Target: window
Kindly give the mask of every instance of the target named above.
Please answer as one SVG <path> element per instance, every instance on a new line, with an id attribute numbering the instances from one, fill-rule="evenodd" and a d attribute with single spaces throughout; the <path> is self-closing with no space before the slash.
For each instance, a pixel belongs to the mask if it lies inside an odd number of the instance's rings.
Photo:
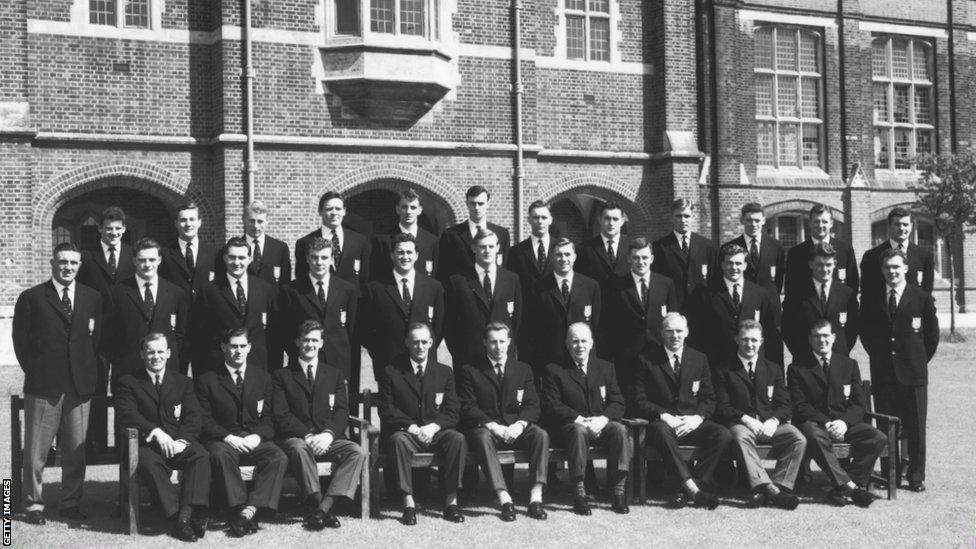
<path id="1" fill-rule="evenodd" d="M 944 253 L 945 243 L 932 222 L 926 219 L 921 219 L 916 217 L 914 221 L 914 229 L 909 237 L 909 241 L 931 252 L 933 257 L 935 275 L 940 278 L 945 278 L 944 273 L 948 273 L 949 267 L 948 263 L 949 259 L 948 254 Z M 887 225 L 887 220 L 883 219 L 872 223 L 872 239 L 874 247 L 888 240 Z"/>
<path id="2" fill-rule="evenodd" d="M 773 218 L 772 223 L 768 223 L 767 227 L 772 227 L 771 233 L 787 249 L 805 241 L 808 236 L 808 229 L 807 225 L 809 214 L 805 211 L 789 211 L 777 215 Z M 830 234 L 835 236 L 844 233 L 844 223 L 840 222 L 835 219 Z"/>
<path id="3" fill-rule="evenodd" d="M 121 26 L 128 29 L 146 29 L 150 28 L 149 19 L 149 0 L 88 0 L 88 22 L 93 25 Z"/>
<path id="4" fill-rule="evenodd" d="M 433 40 L 439 40 L 440 0 L 331 0 L 331 25 L 330 34 L 334 36 L 362 36 L 364 31 L 369 33 L 424 37 Z M 364 30 L 360 14 L 368 14 L 368 27 Z"/>
<path id="5" fill-rule="evenodd" d="M 611 44 L 610 39 L 610 0 L 564 0 L 565 4 L 566 36 L 566 57 L 570 59 L 603 61 L 610 61 Z"/>
<path id="6" fill-rule="evenodd" d="M 872 43 L 873 116 L 875 129 L 875 167 L 882 170 L 901 170 L 914 169 L 914 158 L 919 154 L 934 152 L 934 126 L 932 61 L 931 45 L 924 41 L 906 38 L 881 38 Z"/>
<path id="7" fill-rule="evenodd" d="M 756 33 L 755 72 L 757 137 L 757 165 L 778 168 L 821 168 L 823 151 L 822 78 L 820 46 L 820 35 L 807 30 L 775 27 L 760 28 Z"/>

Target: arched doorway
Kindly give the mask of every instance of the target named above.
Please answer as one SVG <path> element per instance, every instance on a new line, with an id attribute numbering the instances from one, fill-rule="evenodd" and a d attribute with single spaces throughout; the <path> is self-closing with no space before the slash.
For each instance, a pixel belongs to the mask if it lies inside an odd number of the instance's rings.
<path id="1" fill-rule="evenodd" d="M 175 245 L 177 236 L 170 212 L 162 201 L 152 195 L 131 188 L 114 186 L 101 188 L 79 195 L 65 202 L 54 214 L 51 227 L 53 243 L 72 242 L 84 249 L 96 246 L 99 239 L 98 225 L 100 213 L 109 206 L 120 206 L 127 215 L 127 230 L 123 238 L 124 242 L 130 244 L 143 237 L 150 237 L 156 239 L 163 246 Z"/>
<path id="2" fill-rule="evenodd" d="M 564 195 L 553 202 L 551 208 L 554 221 L 551 233 L 568 238 L 575 242 L 579 242 L 598 234 L 600 230 L 599 220 L 600 214 L 600 207 L 607 201 L 599 197 L 583 193 L 572 193 Z M 622 228 L 622 234 L 628 234 L 630 225 L 628 215 L 625 209 L 623 215 L 625 222 Z"/>
<path id="3" fill-rule="evenodd" d="M 443 199 L 425 189 L 394 179 L 385 179 L 370 182 L 366 191 L 349 193 L 345 201 L 347 214 L 343 223 L 351 229 L 366 235 L 392 233 L 397 224 L 397 216 L 395 210 L 399 191 L 409 186 L 420 196 L 423 211 L 418 222 L 420 227 L 437 235 L 450 224 L 453 218 L 450 207 Z"/>

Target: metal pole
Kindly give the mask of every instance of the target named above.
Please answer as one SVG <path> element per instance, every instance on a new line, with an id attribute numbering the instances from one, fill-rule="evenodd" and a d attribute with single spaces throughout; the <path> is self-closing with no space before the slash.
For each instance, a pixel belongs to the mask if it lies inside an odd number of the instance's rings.
<path id="1" fill-rule="evenodd" d="M 515 98 L 514 113 L 514 126 L 516 150 L 515 175 L 515 224 L 516 242 L 520 242 L 524 236 L 523 224 L 524 196 L 523 138 L 522 127 L 522 100 L 524 88 L 522 83 L 521 60 L 521 10 L 523 9 L 522 0 L 512 0 L 513 18 L 513 88 Z"/>
<path id="2" fill-rule="evenodd" d="M 244 48 L 245 106 L 245 131 L 247 140 L 246 144 L 245 173 L 245 186 L 244 193 L 247 205 L 254 201 L 254 142 L 253 119 L 253 78 L 252 55 L 251 0 L 244 0 L 243 14 L 244 18 L 244 27 L 243 44 Z"/>

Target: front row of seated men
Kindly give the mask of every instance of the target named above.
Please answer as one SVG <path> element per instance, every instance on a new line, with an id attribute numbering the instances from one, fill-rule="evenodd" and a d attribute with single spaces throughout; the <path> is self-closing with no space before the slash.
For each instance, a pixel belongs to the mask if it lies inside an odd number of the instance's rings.
<path id="1" fill-rule="evenodd" d="M 516 448 L 529 453 L 531 488 L 527 515 L 540 521 L 548 518 L 541 499 L 547 482 L 550 435 L 567 450 L 568 472 L 575 488 L 574 513 L 591 514 L 583 479 L 590 446 L 605 447 L 614 512 L 629 513 L 625 489 L 635 448 L 622 419 L 626 413 L 649 421 L 647 444 L 659 454 L 676 485 L 671 506 L 717 507 L 712 474 L 731 444 L 752 489 L 751 506 L 769 505 L 790 510 L 797 508 L 794 485 L 806 459 L 813 457 L 832 483 L 827 499 L 831 504 L 869 506 L 874 497 L 865 489 L 875 462 L 887 442 L 885 435 L 864 421 L 865 402 L 857 362 L 832 350 L 835 336 L 829 321 L 817 321 L 809 332 L 810 356 L 797 356 L 788 369 L 789 390 L 780 367 L 761 356 L 762 326 L 751 319 L 739 323 L 736 355 L 713 370 L 704 354 L 686 346 L 687 320 L 679 313 L 668 313 L 662 321 L 663 352 L 645 353 L 626 367 L 633 382 L 625 399 L 613 364 L 590 356 L 594 338 L 587 323 L 572 323 L 565 338 L 570 361 L 548 366 L 540 396 L 530 366 L 507 356 L 511 338 L 507 325 L 492 321 L 484 331 L 485 354 L 453 371 L 430 354 L 434 339 L 427 324 L 411 323 L 405 338 L 408 353 L 391 362 L 381 380 L 379 409 L 383 450 L 392 459 L 405 525 L 417 524 L 410 462 L 418 451 L 437 453 L 445 496 L 444 519 L 453 522 L 465 521 L 457 498 L 469 445 L 483 464 L 499 502 L 502 520 L 515 521 L 516 513 L 496 450 Z M 217 480 L 234 517 L 230 522 L 231 535 L 244 536 L 257 530 L 255 514 L 259 508 L 276 509 L 286 468 L 296 479 L 308 510 L 304 524 L 313 531 L 340 525 L 331 508 L 338 497 L 353 498 L 366 456 L 362 448 L 344 438 L 349 406 L 346 381 L 339 370 L 319 361 L 323 326 L 308 320 L 299 328 L 297 360 L 272 374 L 246 366 L 250 343 L 245 329 L 229 330 L 222 337 L 223 368 L 214 368 L 196 381 L 166 367 L 170 352 L 165 335 L 149 334 L 141 347 L 146 369 L 120 379 L 118 403 L 120 426 L 137 428 L 140 434 L 139 473 L 151 480 L 165 514 L 174 519 L 177 538 L 191 541 L 205 535 L 211 478 Z M 326 494 L 322 495 L 315 460 L 324 459 L 336 465 Z M 835 441 L 851 444 L 851 464 L 844 469 L 831 449 Z M 776 464 L 771 474 L 764 469 L 756 444 L 768 444 Z M 678 449 L 681 444 L 701 447 L 691 468 Z M 248 492 L 237 466 L 254 465 L 254 484 Z M 179 489 L 169 483 L 172 469 L 184 470 Z"/>

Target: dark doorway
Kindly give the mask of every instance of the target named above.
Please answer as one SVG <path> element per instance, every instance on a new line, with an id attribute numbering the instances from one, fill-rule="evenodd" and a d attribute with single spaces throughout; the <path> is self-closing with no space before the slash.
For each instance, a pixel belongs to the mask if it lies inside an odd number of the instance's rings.
<path id="1" fill-rule="evenodd" d="M 100 213 L 109 206 L 120 206 L 127 215 L 127 229 L 122 241 L 129 244 L 143 237 L 155 238 L 162 246 L 171 246 L 176 244 L 177 233 L 168 209 L 161 200 L 144 192 L 124 187 L 108 187 L 88 192 L 69 200 L 60 207 L 54 216 L 52 223 L 52 236 L 55 245 L 62 242 L 72 242 L 84 249 L 95 247 L 99 239 L 98 228 Z"/>

